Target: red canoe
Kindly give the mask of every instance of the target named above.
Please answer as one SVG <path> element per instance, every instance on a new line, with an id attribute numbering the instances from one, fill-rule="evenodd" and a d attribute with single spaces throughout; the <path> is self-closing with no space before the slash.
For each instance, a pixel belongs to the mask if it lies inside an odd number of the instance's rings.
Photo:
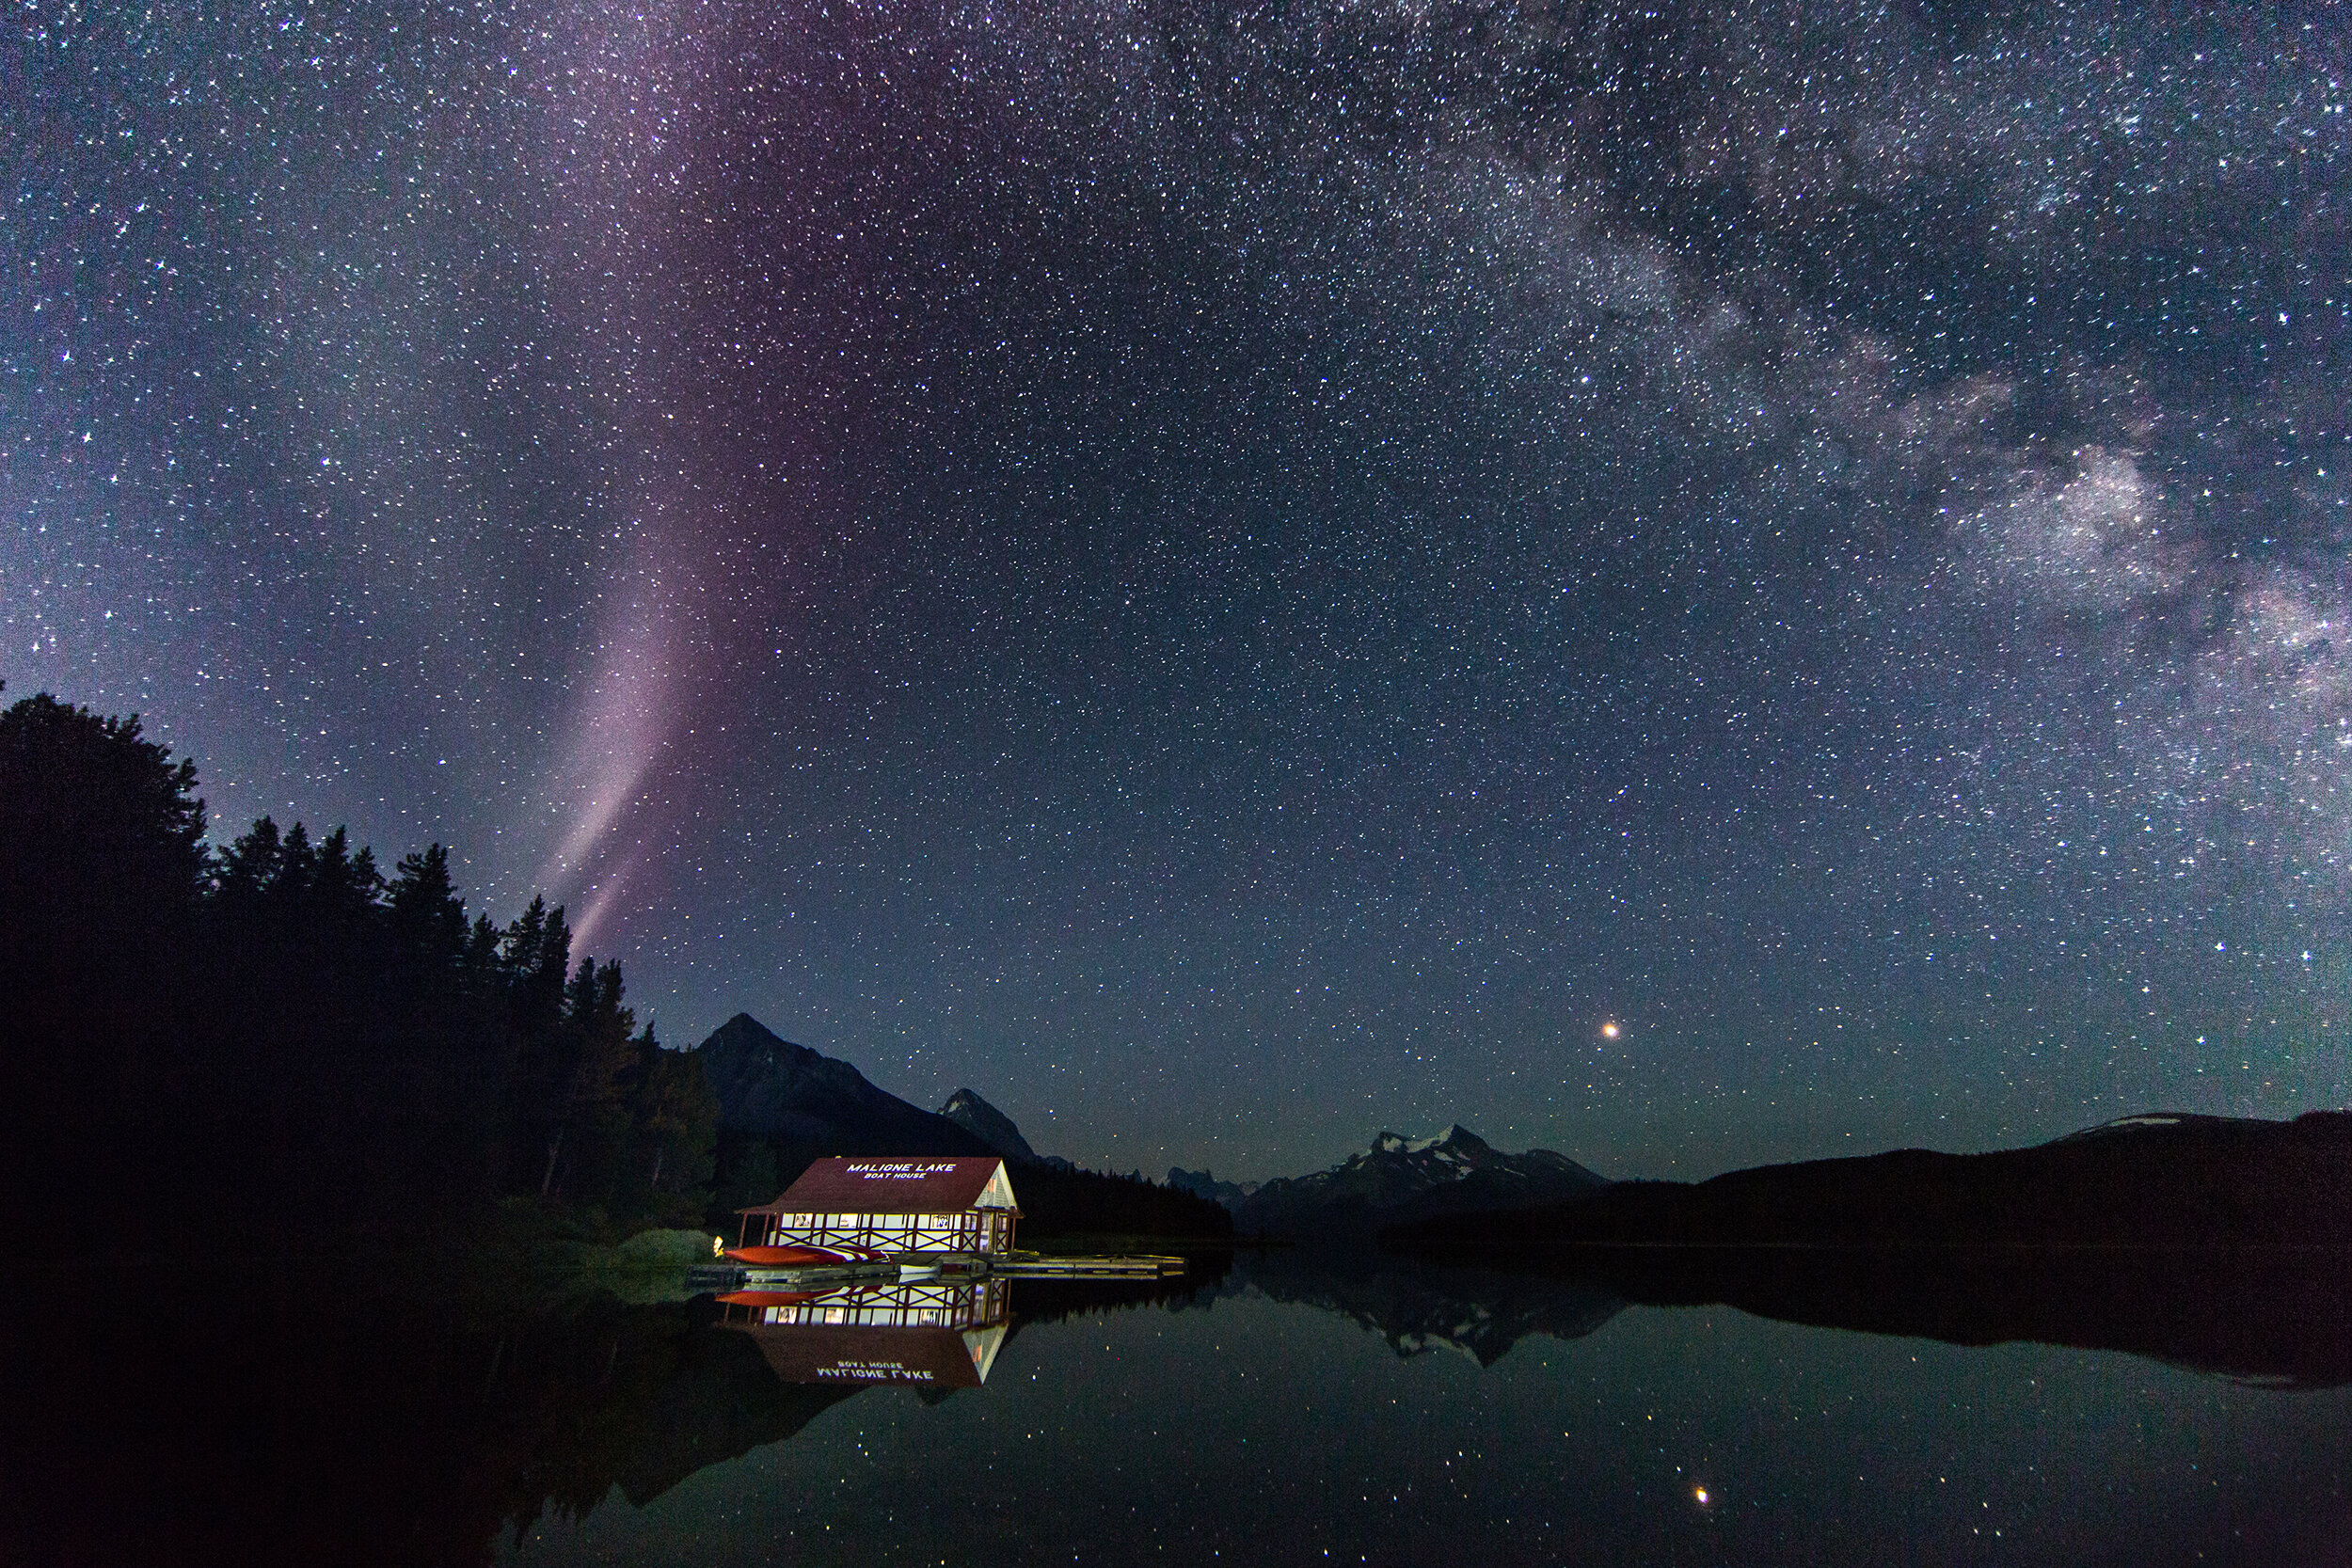
<path id="1" fill-rule="evenodd" d="M 799 1245 L 777 1245 L 773 1246 L 749 1246 L 727 1250 L 723 1256 L 752 1267 L 770 1268 L 800 1268 L 842 1266 L 862 1260 L 848 1254 L 826 1248 Z"/>
<path id="2" fill-rule="evenodd" d="M 721 1305 L 750 1307 L 771 1307 L 799 1306 L 818 1299 L 824 1292 L 811 1291 L 746 1291 L 719 1295 L 716 1299 Z"/>

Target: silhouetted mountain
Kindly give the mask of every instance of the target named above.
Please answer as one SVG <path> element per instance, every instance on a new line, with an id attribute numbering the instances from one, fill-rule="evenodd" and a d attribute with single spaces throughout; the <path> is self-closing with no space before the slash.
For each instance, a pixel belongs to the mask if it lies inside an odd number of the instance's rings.
<path id="1" fill-rule="evenodd" d="M 1194 1172 L 1171 1166 L 1167 1180 L 1168 1186 L 1231 1207 L 1241 1199 L 1256 1192 L 1262 1184 L 1255 1182 L 1235 1183 L 1216 1180 L 1208 1168 Z"/>
<path id="2" fill-rule="evenodd" d="M 1142 1180 L 1079 1170 L 1065 1160 L 1007 1150 L 959 1121 L 924 1111 L 873 1085 L 850 1065 L 784 1040 L 740 1013 L 715 1031 L 695 1052 L 719 1106 L 721 1194 L 711 1217 L 713 1225 L 731 1226 L 734 1207 L 765 1202 L 788 1186 L 815 1158 L 832 1155 L 998 1155 L 1015 1163 L 1012 1179 L 1024 1216 L 1020 1234 L 1034 1237 L 1086 1233 L 1208 1237 L 1231 1234 L 1231 1218 L 1220 1207 Z M 947 1102 L 985 1127 L 990 1117 L 1021 1151 L 1029 1148 L 1012 1123 L 967 1088 Z"/>
<path id="3" fill-rule="evenodd" d="M 998 1152 L 970 1131 L 874 1086 L 853 1066 L 782 1039 L 746 1014 L 739 1013 L 707 1037 L 694 1053 L 719 1105 L 719 1125 L 723 1131 L 753 1134 L 787 1147 L 830 1154 L 967 1155 Z M 779 1177 L 787 1182 L 796 1172 L 779 1170 Z"/>
<path id="4" fill-rule="evenodd" d="M 1391 1235 L 1417 1250 L 1487 1255 L 1600 1244 L 1887 1246 L 2144 1245 L 2159 1246 L 2352 1245 L 2352 1112 L 2314 1112 L 2289 1122 L 2161 1114 L 2129 1117 L 2028 1148 L 1961 1156 L 1916 1149 L 1736 1171 L 1700 1183 L 1618 1182 L 1578 1201 L 1400 1226 Z"/>
<path id="5" fill-rule="evenodd" d="M 1012 1120 L 971 1088 L 966 1087 L 957 1089 L 937 1114 L 979 1138 L 993 1151 L 1008 1159 L 1036 1161 L 1039 1157 Z"/>
<path id="6" fill-rule="evenodd" d="M 1272 1234 L 1325 1237 L 1361 1233 L 1391 1224 L 1489 1208 L 1511 1208 L 1585 1196 L 1608 1186 L 1606 1180 L 1557 1152 L 1538 1149 L 1517 1155 L 1502 1153 L 1456 1124 L 1434 1138 L 1413 1140 L 1383 1131 L 1369 1150 L 1322 1173 L 1267 1182 L 1232 1204 L 1238 1229 Z"/>

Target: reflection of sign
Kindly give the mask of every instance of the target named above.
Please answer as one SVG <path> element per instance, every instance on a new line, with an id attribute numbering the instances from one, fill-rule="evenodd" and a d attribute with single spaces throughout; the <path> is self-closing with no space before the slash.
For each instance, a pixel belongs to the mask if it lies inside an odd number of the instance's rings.
<path id="1" fill-rule="evenodd" d="M 817 1369 L 817 1375 L 821 1378 L 888 1381 L 930 1381 L 933 1373 L 928 1369 L 911 1369 L 898 1361 L 870 1361 L 844 1360 L 834 1365 Z"/>
<path id="2" fill-rule="evenodd" d="M 946 1388 L 977 1387 L 983 1384 L 1009 1323 L 1008 1282 L 988 1277 L 977 1280 L 931 1279 L 883 1285 L 852 1286 L 787 1303 L 729 1307 L 727 1322 L 752 1336 L 779 1377 L 788 1383 L 909 1385 Z"/>

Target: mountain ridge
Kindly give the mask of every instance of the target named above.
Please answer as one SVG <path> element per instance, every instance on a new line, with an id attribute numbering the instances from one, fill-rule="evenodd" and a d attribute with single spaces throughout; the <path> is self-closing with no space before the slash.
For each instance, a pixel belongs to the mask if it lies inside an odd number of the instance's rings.
<path id="1" fill-rule="evenodd" d="M 959 1087 L 936 1114 L 987 1143 L 993 1150 L 1009 1159 L 1038 1160 L 1038 1155 L 1012 1120 L 970 1087 Z"/>
<path id="2" fill-rule="evenodd" d="M 783 1039 L 746 1013 L 738 1012 L 693 1050 L 719 1106 L 719 1128 L 792 1145 L 819 1146 L 836 1154 L 979 1155 L 996 1152 L 980 1137 L 947 1118 L 920 1108 L 873 1085 L 852 1065 Z"/>
<path id="3" fill-rule="evenodd" d="M 1606 1188 L 1607 1180 L 1557 1151 L 1534 1148 L 1519 1154 L 1504 1154 L 1456 1122 L 1433 1137 L 1410 1138 L 1384 1130 L 1375 1136 L 1370 1148 L 1323 1171 L 1266 1182 L 1229 1202 L 1239 1228 L 1275 1235 L 1359 1236 L 1382 1227 L 1446 1214 L 1572 1198 Z"/>
<path id="4" fill-rule="evenodd" d="M 1494 1212 L 1402 1222 L 1387 1232 L 1390 1241 L 1438 1256 L 1487 1256 L 1599 1246 L 2352 1246 L 2352 1114 L 2327 1110 L 2282 1121 L 2159 1112 L 2128 1117 L 2034 1146 L 1969 1155 L 1913 1148 L 1731 1171 L 1701 1182 L 1629 1180 L 1566 1202 L 1522 1205 Z"/>

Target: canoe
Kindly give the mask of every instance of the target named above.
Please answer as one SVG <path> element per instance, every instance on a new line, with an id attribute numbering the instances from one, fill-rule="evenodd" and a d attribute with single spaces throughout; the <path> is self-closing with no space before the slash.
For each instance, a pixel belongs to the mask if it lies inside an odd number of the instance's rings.
<path id="1" fill-rule="evenodd" d="M 760 1268 L 834 1267 L 863 1261 L 852 1255 L 828 1248 L 802 1245 L 773 1245 L 770 1246 L 748 1246 L 725 1250 L 724 1257 L 748 1266 Z"/>
<path id="2" fill-rule="evenodd" d="M 818 1299 L 823 1291 L 741 1291 L 720 1295 L 716 1299 L 720 1305 L 758 1308 L 800 1306 Z"/>

